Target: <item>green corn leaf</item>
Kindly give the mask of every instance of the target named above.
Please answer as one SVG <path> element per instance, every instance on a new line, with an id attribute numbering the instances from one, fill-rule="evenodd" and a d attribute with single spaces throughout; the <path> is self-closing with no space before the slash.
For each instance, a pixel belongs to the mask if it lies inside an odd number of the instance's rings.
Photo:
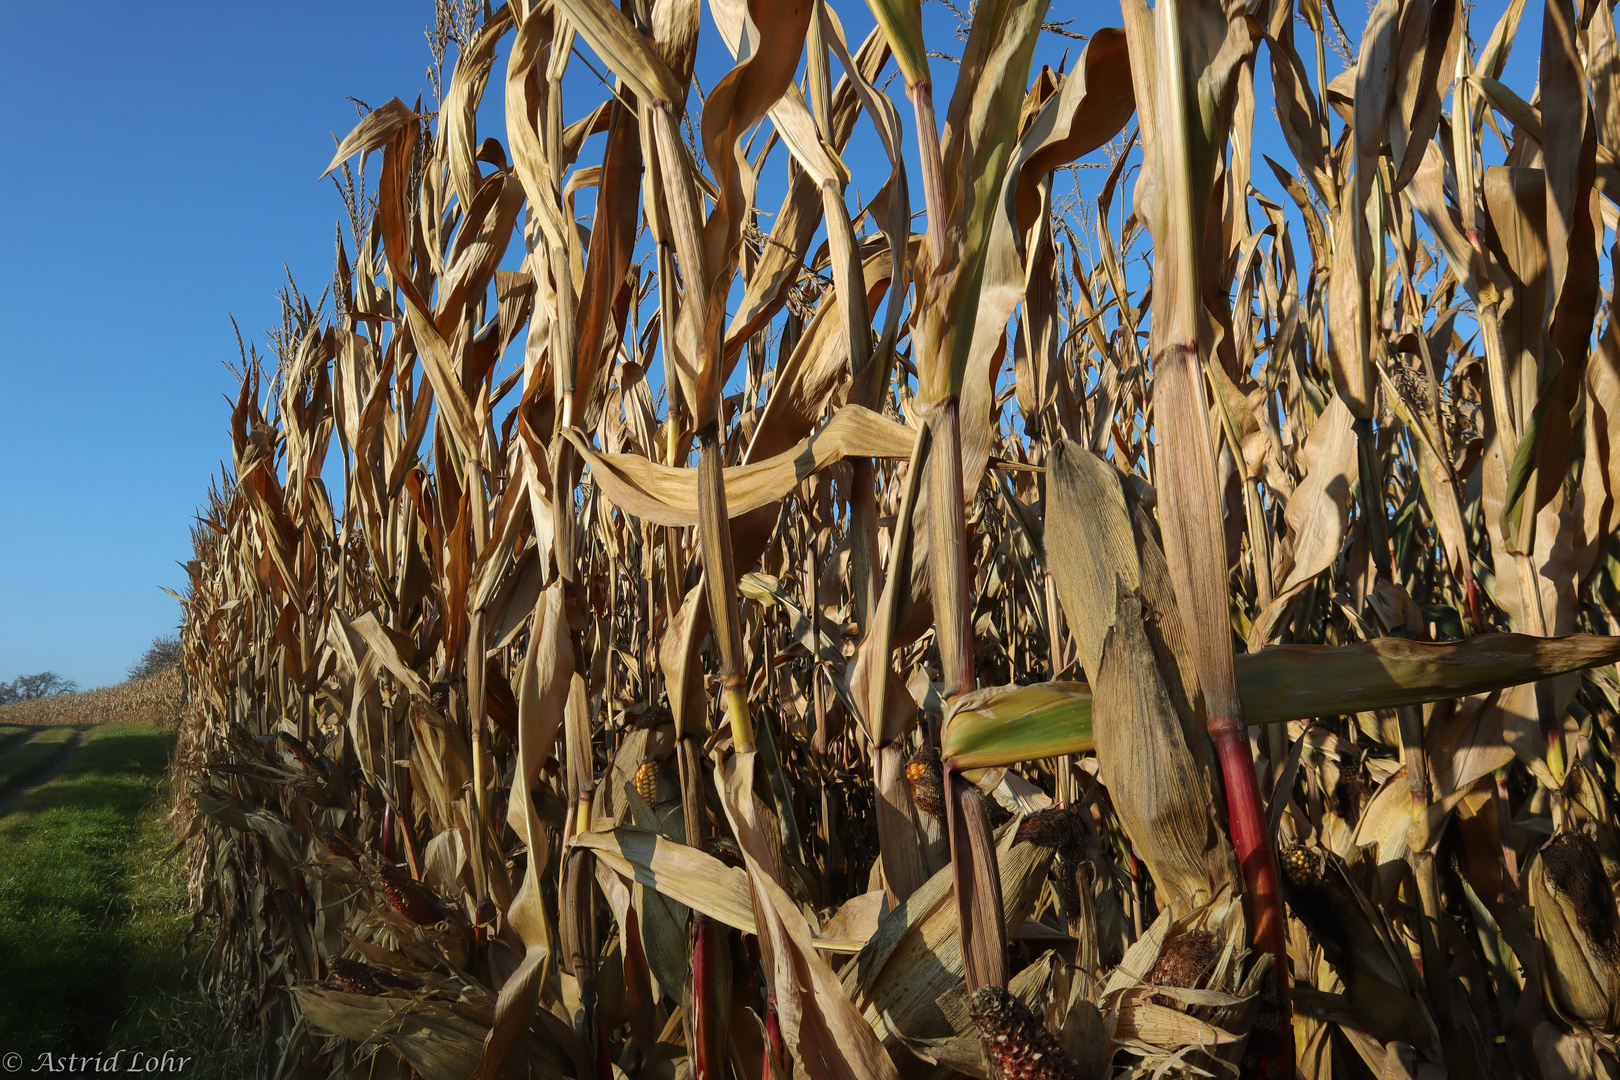
<path id="1" fill-rule="evenodd" d="M 1271 723 L 1413 705 L 1496 690 L 1620 661 L 1620 637 L 1577 634 L 1559 638 L 1540 638 L 1518 634 L 1490 634 L 1459 642 L 1429 643 L 1382 637 L 1351 646 L 1277 646 L 1237 657 L 1237 676 L 1248 723 Z M 989 688 L 966 695 L 947 721 L 942 734 L 942 757 L 960 770 L 1003 766 L 1092 750 L 1092 692 L 1081 682 L 1052 682 L 1031 685 Z"/>
<path id="2" fill-rule="evenodd" d="M 1080 753 L 1092 749 L 1092 698 L 1090 688 L 1079 682 L 1051 682 L 1031 685 L 989 688 L 966 695 L 946 723 L 942 736 L 942 756 L 960 770 L 1004 766 L 1018 762 Z"/>

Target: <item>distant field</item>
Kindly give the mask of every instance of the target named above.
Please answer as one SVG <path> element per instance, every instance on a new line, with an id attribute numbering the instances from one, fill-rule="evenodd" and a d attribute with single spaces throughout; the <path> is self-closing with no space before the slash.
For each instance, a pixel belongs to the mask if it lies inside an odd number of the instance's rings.
<path id="1" fill-rule="evenodd" d="M 84 725 L 117 722 L 147 724 L 170 728 L 176 726 L 183 692 L 182 678 L 178 667 L 170 667 L 158 675 L 109 687 L 0 706 L 0 745 L 4 740 L 6 731 L 13 725 L 32 726 Z"/>
<path id="2" fill-rule="evenodd" d="M 246 1075 L 252 1063 L 220 1044 L 221 1024 L 200 1001 L 182 966 L 181 949 L 187 921 L 178 867 L 166 857 L 172 838 L 166 817 L 163 771 L 174 739 L 166 727 L 115 722 L 86 727 L 62 771 L 0 811 L 0 1048 L 20 1053 L 29 1064 L 45 1053 L 91 1055 L 119 1049 L 161 1054 L 166 1048 L 191 1057 L 183 1073 L 191 1078 Z M 0 773 L 11 767 L 18 752 L 37 745 L 63 747 L 77 731 L 63 728 L 43 730 L 26 742 L 0 749 Z"/>

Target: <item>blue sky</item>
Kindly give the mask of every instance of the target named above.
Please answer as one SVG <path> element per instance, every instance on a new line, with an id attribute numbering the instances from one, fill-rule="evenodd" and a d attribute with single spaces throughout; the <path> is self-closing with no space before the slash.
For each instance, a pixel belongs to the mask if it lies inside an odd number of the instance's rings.
<path id="1" fill-rule="evenodd" d="M 193 514 L 228 448 L 226 395 L 236 388 L 224 365 L 238 355 L 232 315 L 251 342 L 280 319 L 275 293 L 290 273 L 311 297 L 328 281 L 340 204 L 332 186 L 315 179 L 357 116 L 350 95 L 374 104 L 424 91 L 430 2 L 76 4 L 71 34 L 56 7 L 8 2 L 0 6 L 10 40 L 10 167 L 0 172 L 0 204 L 7 208 L 6 259 L 0 261 L 0 486 L 0 680 L 50 668 L 88 688 L 118 681 L 154 636 L 173 631 L 179 608 L 159 587 L 182 588 Z M 888 171 L 864 119 L 848 154 L 863 198 L 870 198 Z M 1529 4 L 1506 82 L 1530 96 L 1541 13 Z M 1119 22 L 1114 4 L 1054 4 L 1051 16 L 1082 32 Z M 709 89 L 728 66 L 706 14 L 699 78 Z M 950 14 L 934 2 L 926 6 L 930 46 L 958 55 Z M 1256 128 L 1260 151 L 1291 162 L 1263 103 Z M 854 46 L 873 24 L 863 3 L 836 3 Z M 1035 63 L 1076 57 L 1082 44 L 1047 34 Z M 785 152 L 776 148 L 759 204 L 775 209 Z M 1503 5 L 1493 1 L 1475 9 L 1472 32 L 1483 42 Z M 954 68 L 936 59 L 937 100 L 943 117 Z M 1366 15 L 1353 2 L 1340 13 L 1354 39 Z M 889 86 L 909 127 L 911 116 L 898 81 Z M 504 48 L 489 97 L 498 105 Z M 1258 168 L 1254 182 L 1271 192 L 1276 183 Z M 569 80 L 595 79 L 577 64 Z M 1343 65 L 1330 54 L 1330 76 Z"/>
<path id="2" fill-rule="evenodd" d="M 158 586 L 182 587 L 192 516 L 229 445 L 224 393 L 235 389 L 222 363 L 237 356 L 230 316 L 254 339 L 280 318 L 274 292 L 285 280 L 284 263 L 315 294 L 330 274 L 338 202 L 332 186 L 315 181 L 333 151 L 329 130 L 344 134 L 356 119 L 348 94 L 376 103 L 420 87 L 429 59 L 423 28 L 432 11 L 426 4 L 281 2 L 270 4 L 89 4 L 74 6 L 71 20 L 55 5 L 4 3 L 11 132 L 0 194 L 8 218 L 0 270 L 0 497 L 0 680 L 50 668 L 88 687 L 118 681 L 152 638 L 178 623 L 178 607 Z"/>

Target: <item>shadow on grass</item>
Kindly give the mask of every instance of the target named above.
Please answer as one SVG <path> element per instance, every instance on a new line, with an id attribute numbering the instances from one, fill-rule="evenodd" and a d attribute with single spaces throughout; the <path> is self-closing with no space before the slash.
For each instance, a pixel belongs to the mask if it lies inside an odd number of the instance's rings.
<path id="1" fill-rule="evenodd" d="M 0 754 L 4 753 L 38 729 L 15 725 L 0 725 Z"/>
<path id="2" fill-rule="evenodd" d="M 41 1054 L 91 1056 L 116 1048 L 190 1055 L 186 1076 L 238 1075 L 242 1064 L 216 1043 L 220 1028 L 185 978 L 180 952 L 187 923 L 178 868 L 164 859 L 171 842 L 159 796 L 172 736 L 162 729 L 124 724 L 92 727 L 60 773 L 13 804 L 0 819 L 0 1051 L 20 1053 L 27 1068 L 39 1063 Z"/>
<path id="3" fill-rule="evenodd" d="M 19 742 L 8 745 L 0 755 L 0 814 L 5 814 L 19 791 L 46 778 L 77 748 L 80 728 L 65 726 L 53 728 L 35 728 L 33 734 Z"/>

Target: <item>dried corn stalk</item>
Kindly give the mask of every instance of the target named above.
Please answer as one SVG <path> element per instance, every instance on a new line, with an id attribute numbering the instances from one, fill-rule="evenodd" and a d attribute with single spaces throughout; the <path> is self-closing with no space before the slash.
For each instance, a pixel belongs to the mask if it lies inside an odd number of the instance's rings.
<path id="1" fill-rule="evenodd" d="M 174 766 L 201 981 L 232 1022 L 264 1033 L 264 1075 L 776 1077 L 1227 1075 L 1606 1075 L 1615 1055 L 1616 732 L 1620 347 L 1611 294 L 1620 144 L 1620 56 L 1610 2 L 1542 6 L 1541 90 L 1527 99 L 1501 81 L 1526 5 L 1511 2 L 1480 45 L 1453 0 L 1380 0 L 1346 50 L 1331 6 L 1128 0 L 1060 71 L 1044 65 L 1047 4 L 1014 0 L 974 6 L 942 126 L 919 5 L 872 0 L 879 28 L 856 43 L 828 0 L 727 2 L 689 3 L 519 2 L 494 10 L 440 6 L 432 103 L 369 109 L 331 162 L 348 212 L 327 307 L 288 287 L 270 353 L 243 355 L 226 469 L 199 514 L 184 609 L 186 707 Z M 884 69 L 894 60 L 913 106 L 918 182 Z M 1275 122 L 1294 161 L 1253 168 L 1257 127 Z M 693 74 L 705 48 L 728 70 L 705 95 Z M 1063 167 L 1094 154 L 1100 187 Z M 869 122 L 882 155 L 848 153 Z M 1262 53 L 1274 101 L 1256 100 Z"/>

